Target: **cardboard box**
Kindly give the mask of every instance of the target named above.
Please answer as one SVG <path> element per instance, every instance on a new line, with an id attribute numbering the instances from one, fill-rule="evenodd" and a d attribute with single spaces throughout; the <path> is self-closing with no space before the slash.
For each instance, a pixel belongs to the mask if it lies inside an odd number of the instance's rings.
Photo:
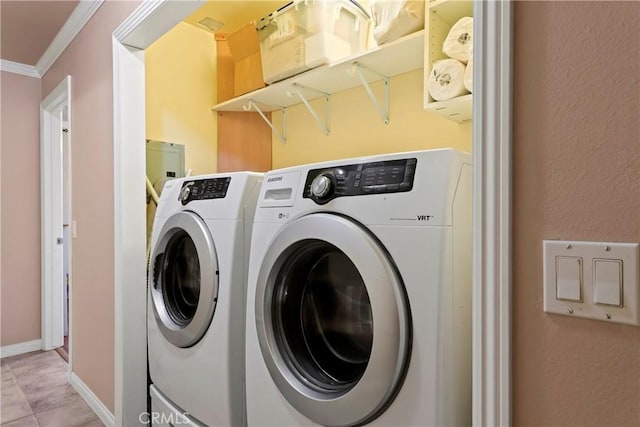
<path id="1" fill-rule="evenodd" d="M 237 96 L 247 93 L 265 86 L 263 75 L 259 42 L 257 30 L 255 24 L 247 24 L 242 28 L 228 36 L 227 40 L 230 52 L 234 62 L 234 95 Z"/>

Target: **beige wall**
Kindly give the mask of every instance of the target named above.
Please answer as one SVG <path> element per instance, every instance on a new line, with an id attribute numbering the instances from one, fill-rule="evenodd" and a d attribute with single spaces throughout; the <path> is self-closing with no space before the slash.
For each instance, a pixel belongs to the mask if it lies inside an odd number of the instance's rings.
<path id="1" fill-rule="evenodd" d="M 39 79 L 1 72 L 0 78 L 1 106 L 1 135 L 1 186 L 0 193 L 2 198 L 1 227 L 1 316 L 0 345 L 5 346 L 40 339 L 40 151 L 39 128 L 39 106 L 41 99 L 41 85 Z"/>
<path id="2" fill-rule="evenodd" d="M 72 77 L 71 90 L 72 216 L 77 222 L 77 237 L 73 242 L 72 331 L 73 370 L 107 407 L 110 411 L 114 412 L 114 271 L 113 116 L 112 31 L 138 6 L 138 2 L 107 0 L 42 79 L 42 94 L 44 99 L 68 73 Z"/>
<path id="3" fill-rule="evenodd" d="M 513 409 L 514 425 L 543 426 L 638 426 L 640 422 L 640 328 L 545 314 L 542 310 L 542 239 L 553 239 L 640 242 L 640 2 L 516 2 L 515 6 L 514 169 Z"/>
<path id="4" fill-rule="evenodd" d="M 423 110 L 423 71 L 419 70 L 392 78 L 390 84 L 390 123 L 385 125 L 363 87 L 358 87 L 331 96 L 330 135 L 326 136 L 303 104 L 288 108 L 286 112 L 287 131 L 287 143 L 283 145 L 277 136 L 273 136 L 272 155 L 273 169 L 306 163 L 361 156 L 433 148 L 452 147 L 469 152 L 471 151 L 471 123 L 460 124 Z M 324 118 L 324 101 L 318 100 L 312 102 L 321 118 Z M 276 128 L 281 130 L 281 113 L 274 113 L 273 118 Z M 380 82 L 373 85 L 375 91 L 381 100 L 382 86 Z"/>
<path id="5" fill-rule="evenodd" d="M 196 175 L 217 172 L 217 116 L 211 109 L 217 100 L 216 45 L 214 34 L 186 23 L 182 22 L 155 42 L 145 50 L 146 104 L 146 138 L 185 145 L 185 171 L 192 168 L 192 174 Z"/>

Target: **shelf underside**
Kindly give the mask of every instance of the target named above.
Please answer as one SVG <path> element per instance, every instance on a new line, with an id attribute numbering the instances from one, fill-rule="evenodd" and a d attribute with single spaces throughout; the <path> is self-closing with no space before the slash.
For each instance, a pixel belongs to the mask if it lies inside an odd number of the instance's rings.
<path id="1" fill-rule="evenodd" d="M 424 40 L 424 31 L 419 31 L 387 44 L 373 48 L 363 54 L 347 58 L 332 64 L 322 66 L 273 84 L 263 88 L 218 104 L 211 109 L 218 111 L 243 111 L 251 99 L 258 104 L 262 111 L 272 111 L 302 103 L 299 97 L 293 95 L 293 83 L 316 90 L 304 94 L 310 100 L 321 96 L 317 91 L 332 94 L 362 85 L 352 64 L 357 63 L 373 71 L 372 73 L 365 72 L 368 81 L 372 82 L 382 79 L 377 73 L 390 77 L 402 74 L 423 68 Z"/>

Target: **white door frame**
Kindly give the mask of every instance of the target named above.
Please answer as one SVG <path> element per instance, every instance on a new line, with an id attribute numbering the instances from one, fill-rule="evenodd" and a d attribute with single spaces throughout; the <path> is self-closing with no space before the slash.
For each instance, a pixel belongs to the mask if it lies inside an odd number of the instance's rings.
<path id="1" fill-rule="evenodd" d="M 473 425 L 510 425 L 511 421 L 511 315 L 511 69 L 512 7 L 510 0 L 478 1 L 474 4 L 475 27 L 473 154 L 474 169 L 473 320 Z M 146 300 L 145 253 L 145 192 L 144 122 L 144 49 L 173 27 L 199 6 L 198 1 L 145 0 L 116 30 L 113 37 L 114 75 L 115 283 L 115 425 L 140 425 L 140 414 L 146 412 L 146 343 L 141 337 L 146 337 Z"/>
<path id="2" fill-rule="evenodd" d="M 472 325 L 473 345 L 473 394 L 473 426 L 511 426 L 511 298 L 512 236 L 511 232 L 512 188 L 511 156 L 512 104 L 512 72 L 513 4 L 511 0 L 479 0 L 474 3 L 474 30 L 473 163 L 474 167 L 473 188 L 473 305 Z"/>
<path id="3" fill-rule="evenodd" d="M 57 241 L 63 238 L 63 217 L 64 191 L 69 195 L 67 202 L 71 213 L 71 195 L 69 187 L 63 189 L 63 161 L 62 112 L 66 109 L 68 113 L 67 128 L 71 129 L 71 76 L 66 76 L 58 85 L 40 104 L 41 200 L 41 326 L 42 350 L 49 350 L 62 346 L 64 337 L 63 314 L 63 300 L 65 283 L 63 279 L 63 245 Z M 67 138 L 67 165 L 71 167 L 71 131 L 69 131 Z M 68 249 L 72 254 L 71 241 L 67 241 Z M 71 373 L 71 352 L 69 352 L 69 370 Z M 71 340 L 71 317 L 69 323 L 69 335 Z M 70 296 L 69 312 L 71 316 L 71 300 Z"/>

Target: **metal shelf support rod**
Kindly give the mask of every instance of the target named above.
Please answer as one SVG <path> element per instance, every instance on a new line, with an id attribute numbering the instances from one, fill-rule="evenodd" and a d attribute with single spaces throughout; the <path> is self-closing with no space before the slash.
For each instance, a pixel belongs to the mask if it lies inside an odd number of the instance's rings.
<path id="1" fill-rule="evenodd" d="M 286 107 L 279 107 L 282 112 L 282 132 L 280 132 L 275 128 L 273 124 L 266 116 L 257 104 L 253 99 L 249 99 L 248 104 L 242 107 L 244 111 L 248 111 L 255 110 L 272 130 L 279 138 L 283 142 L 281 143 L 286 143 Z"/>
<path id="2" fill-rule="evenodd" d="M 367 67 L 358 62 L 354 62 L 353 67 L 372 102 L 378 111 L 379 114 L 385 124 L 389 124 L 389 77 Z M 374 74 L 384 81 L 384 92 L 383 96 L 384 100 L 384 105 L 381 105 L 378 101 L 369 83 L 365 77 L 363 71 L 365 71 Z"/>
<path id="3" fill-rule="evenodd" d="M 308 87 L 302 85 L 298 83 L 293 83 L 292 87 L 295 93 L 303 102 L 312 116 L 326 135 L 329 135 L 330 131 L 329 123 L 330 119 L 330 94 Z M 321 95 L 325 100 L 325 117 L 324 124 L 307 99 L 303 94 L 303 90 L 314 92 Z"/>

